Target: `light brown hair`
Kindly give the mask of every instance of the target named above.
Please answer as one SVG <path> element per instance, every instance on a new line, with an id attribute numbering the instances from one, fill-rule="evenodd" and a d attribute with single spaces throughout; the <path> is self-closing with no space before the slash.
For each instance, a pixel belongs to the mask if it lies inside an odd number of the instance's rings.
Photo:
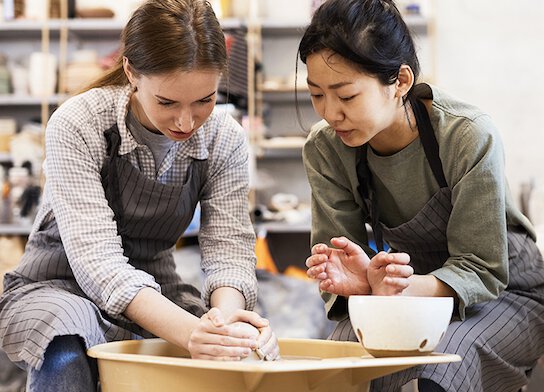
<path id="1" fill-rule="evenodd" d="M 129 83 L 123 69 L 123 57 L 127 58 L 134 72 L 140 75 L 151 75 L 168 73 L 175 71 L 208 70 L 225 71 L 227 67 L 227 56 L 224 34 L 209 2 L 205 0 L 148 0 L 135 11 L 122 32 L 121 37 L 122 48 L 114 66 L 103 76 L 89 85 L 83 91 L 98 87 L 124 85 Z"/>

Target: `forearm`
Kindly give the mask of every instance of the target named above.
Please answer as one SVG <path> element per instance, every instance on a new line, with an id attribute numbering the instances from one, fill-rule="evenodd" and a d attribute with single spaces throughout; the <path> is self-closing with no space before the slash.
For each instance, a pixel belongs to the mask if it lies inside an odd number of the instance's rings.
<path id="1" fill-rule="evenodd" d="M 414 275 L 408 277 L 409 285 L 403 292 L 402 295 L 409 296 L 419 296 L 442 297 L 453 297 L 457 302 L 457 294 L 451 287 L 432 275 Z"/>
<path id="2" fill-rule="evenodd" d="M 150 288 L 144 288 L 138 292 L 126 309 L 124 315 L 131 320 L 148 331 L 174 344 L 184 348 L 188 348 L 189 339 L 192 332 L 199 322 L 198 318 L 175 304 L 155 290 Z"/>
<path id="3" fill-rule="evenodd" d="M 226 318 L 234 313 L 238 309 L 245 309 L 246 301 L 245 303 L 245 298 L 241 292 L 234 288 L 230 287 L 221 287 L 215 290 L 214 290 L 210 298 L 210 303 L 212 307 L 216 307 L 220 309 L 225 317 Z"/>

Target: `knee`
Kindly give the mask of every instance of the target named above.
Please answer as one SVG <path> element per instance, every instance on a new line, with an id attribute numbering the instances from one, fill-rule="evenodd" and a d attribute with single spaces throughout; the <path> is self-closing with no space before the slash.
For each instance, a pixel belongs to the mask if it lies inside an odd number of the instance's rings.
<path id="1" fill-rule="evenodd" d="M 27 384 L 27 391 L 31 392 L 35 391 L 44 392 L 54 391 L 73 392 L 96 392 L 96 387 L 98 380 L 98 376 L 96 360 L 87 357 L 85 347 L 82 340 L 79 336 L 69 335 L 71 336 L 57 336 L 50 343 L 46 350 L 42 367 L 38 370 L 34 368 L 29 368 Z"/>
<path id="2" fill-rule="evenodd" d="M 71 367 L 88 366 L 88 359 L 87 359 L 85 347 L 80 337 L 75 335 L 68 335 L 66 336 L 57 336 L 51 341 L 45 352 L 44 360 L 41 371 L 55 373 L 65 371 Z"/>

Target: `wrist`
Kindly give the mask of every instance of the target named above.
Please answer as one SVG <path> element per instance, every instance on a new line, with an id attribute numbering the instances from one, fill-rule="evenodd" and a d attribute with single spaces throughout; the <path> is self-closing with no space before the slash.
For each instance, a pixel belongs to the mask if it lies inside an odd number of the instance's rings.
<path id="1" fill-rule="evenodd" d="M 241 309 L 245 309 L 245 298 L 241 292 L 234 288 L 230 287 L 220 287 L 213 291 L 210 298 L 210 305 L 219 309 L 226 319 L 232 315 L 236 310 Z"/>

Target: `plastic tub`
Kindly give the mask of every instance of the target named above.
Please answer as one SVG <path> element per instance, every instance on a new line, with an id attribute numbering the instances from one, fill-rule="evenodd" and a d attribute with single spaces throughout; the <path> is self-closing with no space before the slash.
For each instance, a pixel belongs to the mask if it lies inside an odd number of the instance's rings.
<path id="1" fill-rule="evenodd" d="M 189 359 L 187 351 L 159 339 L 112 342 L 92 347 L 88 352 L 89 356 L 97 358 L 102 392 L 184 391 L 259 392 L 295 391 L 332 392 L 368 391 L 370 380 L 419 364 L 455 362 L 460 360 L 460 356 L 447 354 L 433 354 L 415 357 L 373 358 L 365 351 L 359 343 L 304 339 L 279 339 L 282 360 L 273 362 L 252 361 L 232 362 L 224 362 Z"/>

